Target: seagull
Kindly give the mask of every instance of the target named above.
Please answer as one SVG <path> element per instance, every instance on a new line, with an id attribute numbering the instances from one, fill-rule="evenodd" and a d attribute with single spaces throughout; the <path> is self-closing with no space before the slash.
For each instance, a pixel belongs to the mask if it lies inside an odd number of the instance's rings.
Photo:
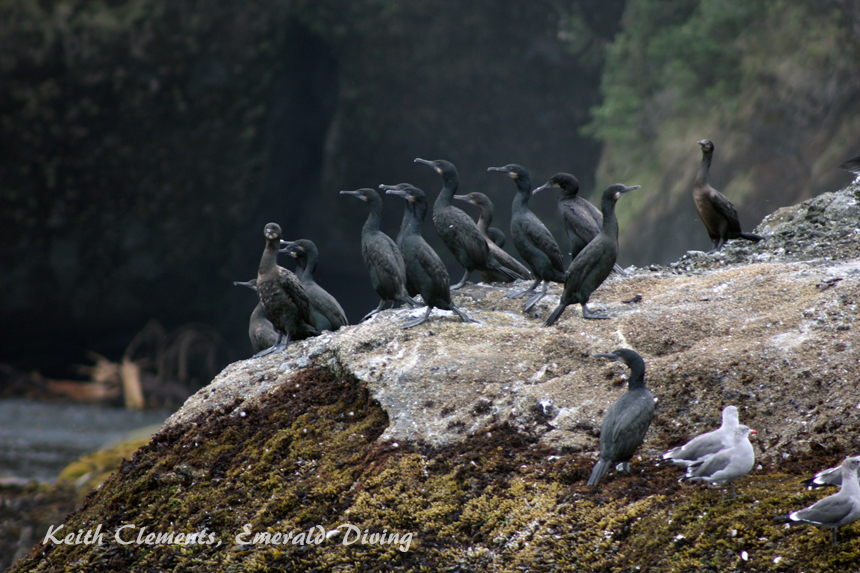
<path id="1" fill-rule="evenodd" d="M 733 435 L 733 443 L 731 447 L 706 457 L 687 467 L 686 475 L 681 477 L 679 481 L 690 480 L 698 480 L 705 481 L 708 485 L 729 483 L 732 491 L 732 498 L 737 497 L 732 482 L 748 474 L 751 470 L 755 461 L 755 454 L 748 436 L 756 432 L 745 425 L 738 425 L 735 429 Z M 724 492 L 721 488 L 721 499 L 724 500 Z"/>
<path id="2" fill-rule="evenodd" d="M 831 543 L 837 545 L 837 528 L 850 524 L 860 518 L 860 482 L 856 479 L 857 471 L 860 466 L 860 457 L 849 457 L 844 460 L 840 467 L 842 480 L 842 486 L 839 492 L 822 499 L 811 506 L 791 513 L 787 516 L 777 518 L 776 521 L 786 521 L 791 524 L 798 523 L 808 523 L 832 530 Z"/>
<path id="3" fill-rule="evenodd" d="M 842 478 L 841 465 L 823 470 L 819 472 L 812 478 L 803 481 L 802 483 L 809 489 L 816 489 L 820 487 L 825 487 L 829 486 L 840 487 L 842 484 Z"/>
<path id="4" fill-rule="evenodd" d="M 697 436 L 683 446 L 675 448 L 663 454 L 662 458 L 675 465 L 686 467 L 701 461 L 706 457 L 732 446 L 734 429 L 738 426 L 738 411 L 736 406 L 730 405 L 724 408 L 722 414 L 722 424 L 719 429 Z"/>

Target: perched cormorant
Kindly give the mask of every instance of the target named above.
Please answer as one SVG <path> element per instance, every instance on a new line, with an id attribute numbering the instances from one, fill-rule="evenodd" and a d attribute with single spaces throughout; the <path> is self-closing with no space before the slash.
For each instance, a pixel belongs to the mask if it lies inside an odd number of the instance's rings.
<path id="1" fill-rule="evenodd" d="M 559 304 L 546 321 L 544 326 L 550 326 L 555 323 L 569 304 L 579 303 L 582 307 L 583 317 L 587 319 L 605 319 L 609 316 L 590 313 L 586 305 L 593 291 L 599 287 L 613 269 L 618 254 L 618 225 L 615 213 L 615 205 L 620 196 L 639 187 L 638 185 L 629 187 L 619 184 L 610 185 L 603 193 L 601 205 L 603 217 L 603 225 L 599 234 L 577 255 L 568 268 L 565 279 L 565 287 Z"/>
<path id="2" fill-rule="evenodd" d="M 454 195 L 454 199 L 468 202 L 479 208 L 479 217 L 476 223 L 479 229 L 486 239 L 502 249 L 505 245 L 506 237 L 503 231 L 499 228 L 490 226 L 494 217 L 494 206 L 488 196 L 483 193 L 477 192 L 473 192 L 466 195 Z"/>
<path id="3" fill-rule="evenodd" d="M 292 339 L 302 339 L 320 334 L 310 323 L 310 302 L 307 294 L 296 276 L 289 270 L 279 266 L 277 262 L 281 239 L 281 227 L 274 223 L 268 223 L 264 229 L 266 244 L 259 266 L 256 284 L 260 300 L 269 318 L 279 335 L 277 344 L 257 354 L 260 356 L 283 350 Z"/>
<path id="4" fill-rule="evenodd" d="M 465 284 L 473 270 L 498 271 L 512 281 L 524 278 L 519 274 L 505 267 L 498 262 L 490 251 L 487 243 L 474 221 L 463 211 L 451 205 L 451 201 L 459 186 L 459 175 L 454 165 L 445 160 L 432 161 L 416 158 L 415 162 L 430 166 L 442 176 L 444 185 L 433 206 L 433 218 L 434 224 L 443 242 L 465 269 L 464 277 L 456 284 L 450 287 L 454 291 Z"/>
<path id="5" fill-rule="evenodd" d="M 413 327 L 427 321 L 434 307 L 455 312 L 463 321 L 475 322 L 453 304 L 450 293 L 450 278 L 446 268 L 436 252 L 422 237 L 421 230 L 428 208 L 426 197 L 423 191 L 407 183 L 395 185 L 379 185 L 388 194 L 400 196 L 407 201 L 405 209 L 408 215 L 408 221 L 402 237 L 400 246 L 405 264 L 407 278 L 418 290 L 427 306 L 425 314 L 406 323 L 403 327 L 405 329 Z"/>
<path id="6" fill-rule="evenodd" d="M 837 528 L 850 524 L 860 518 L 860 482 L 856 479 L 857 473 L 860 468 L 860 457 L 849 457 L 844 460 L 841 466 L 842 484 L 839 492 L 820 500 L 811 506 L 775 520 L 779 522 L 800 523 L 809 523 L 824 528 L 832 529 L 831 543 L 837 546 Z"/>
<path id="7" fill-rule="evenodd" d="M 527 290 L 508 295 L 511 298 L 519 298 L 530 294 L 524 306 L 524 310 L 528 310 L 546 294 L 549 281 L 563 283 L 565 279 L 562 253 L 552 234 L 534 213 L 529 210 L 528 202 L 532 193 L 529 173 L 521 166 L 516 164 L 509 164 L 502 167 L 491 167 L 487 170 L 504 173 L 514 180 L 517 190 L 513 202 L 510 229 L 514 244 L 520 255 L 530 268 L 534 277 L 534 281 Z M 535 289 L 543 281 L 543 287 L 541 293 L 534 293 Z"/>
<path id="8" fill-rule="evenodd" d="M 487 241 L 490 251 L 495 259 L 504 266 L 524 276 L 530 276 L 530 271 L 523 265 L 501 248 L 505 242 L 505 237 L 503 232 L 495 227 L 487 227 L 492 220 L 494 212 L 494 207 L 491 201 L 485 194 L 478 192 L 473 192 L 466 195 L 454 195 L 453 198 L 471 203 L 479 208 L 479 217 L 477 225 Z M 510 282 L 508 277 L 495 271 L 479 271 L 481 278 L 484 282 Z M 497 240 L 492 239 L 493 234 L 497 236 Z"/>
<path id="9" fill-rule="evenodd" d="M 662 457 L 675 465 L 687 467 L 700 461 L 709 456 L 732 446 L 734 430 L 739 424 L 737 406 L 730 405 L 723 408 L 721 428 L 695 437 L 684 445 L 665 452 Z"/>
<path id="10" fill-rule="evenodd" d="M 742 233 L 736 209 L 732 203 L 722 194 L 710 186 L 707 181 L 707 177 L 714 150 L 714 144 L 709 140 L 705 139 L 697 142 L 702 148 L 703 158 L 695 179 L 693 193 L 694 203 L 710 238 L 714 245 L 714 250 L 720 250 L 728 239 L 742 238 L 756 242 L 762 240 L 761 236 L 751 233 Z"/>
<path id="11" fill-rule="evenodd" d="M 812 478 L 802 481 L 803 485 L 807 486 L 808 489 L 815 489 L 828 486 L 837 487 L 841 486 L 842 482 L 842 478 L 841 465 L 820 471 Z"/>
<path id="12" fill-rule="evenodd" d="M 318 261 L 318 249 L 312 241 L 304 239 L 300 239 L 296 241 L 287 241 L 282 249 L 297 260 L 296 274 L 305 290 L 311 303 L 311 323 L 320 331 L 326 330 L 335 331 L 349 323 L 341 306 L 333 296 L 315 282 L 313 275 Z"/>
<path id="13" fill-rule="evenodd" d="M 700 480 L 710 484 L 730 484 L 733 498 L 737 496 L 733 486 L 733 481 L 745 476 L 751 471 L 755 462 L 755 455 L 753 447 L 749 440 L 749 435 L 757 432 L 744 425 L 739 425 L 735 428 L 732 438 L 732 446 L 717 453 L 706 457 L 687 467 L 686 474 L 678 481 L 691 481 Z M 721 488 L 721 499 L 724 500 L 724 490 Z"/>
<path id="14" fill-rule="evenodd" d="M 351 195 L 369 204 L 369 214 L 362 229 L 361 242 L 363 260 L 368 271 L 374 288 L 381 300 L 377 308 L 361 319 L 363 321 L 381 311 L 385 302 L 404 303 L 414 307 L 419 305 L 406 292 L 406 271 L 402 255 L 394 241 L 380 230 L 382 203 L 379 194 L 374 190 L 367 187 L 353 191 L 340 191 L 341 194 Z"/>
<path id="15" fill-rule="evenodd" d="M 600 441 L 600 458 L 594 468 L 586 485 L 595 486 L 613 464 L 621 463 L 623 470 L 629 472 L 629 461 L 642 442 L 653 418 L 655 408 L 654 397 L 650 390 L 646 387 L 644 378 L 645 363 L 639 354 L 629 349 L 619 349 L 607 354 L 596 354 L 595 357 L 601 357 L 624 362 L 630 369 L 628 390 L 617 399 L 606 412 L 601 428 Z"/>
<path id="16" fill-rule="evenodd" d="M 599 233 L 603 223 L 603 217 L 599 209 L 590 202 L 579 195 L 579 182 L 573 175 L 566 173 L 557 173 L 543 185 L 533 190 L 532 195 L 551 187 L 559 188 L 561 192 L 557 200 L 557 207 L 563 222 L 567 236 L 569 240 L 571 260 Z M 624 274 L 623 269 L 616 264 L 612 269 L 617 273 Z"/>
<path id="17" fill-rule="evenodd" d="M 249 337 L 254 355 L 273 346 L 278 342 L 278 334 L 265 311 L 263 306 L 258 297 L 258 301 L 249 319 Z M 256 293 L 256 278 L 246 282 L 234 281 L 234 285 L 247 287 L 251 289 Z"/>

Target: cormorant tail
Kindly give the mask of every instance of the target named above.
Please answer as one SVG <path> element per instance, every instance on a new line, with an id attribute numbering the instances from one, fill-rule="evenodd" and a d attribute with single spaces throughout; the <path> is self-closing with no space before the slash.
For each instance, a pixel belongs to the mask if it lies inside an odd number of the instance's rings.
<path id="1" fill-rule="evenodd" d="M 595 465 L 589 479 L 587 483 L 588 486 L 596 486 L 599 481 L 606 473 L 612 464 L 611 460 L 606 460 L 600 459 Z"/>
<path id="2" fill-rule="evenodd" d="M 560 303 L 550 315 L 544 324 L 545 328 L 546 327 L 552 326 L 558 319 L 566 308 L 566 305 Z"/>
<path id="3" fill-rule="evenodd" d="M 740 237 L 744 238 L 744 239 L 756 242 L 763 240 L 763 237 L 759 235 L 751 233 L 741 232 Z"/>

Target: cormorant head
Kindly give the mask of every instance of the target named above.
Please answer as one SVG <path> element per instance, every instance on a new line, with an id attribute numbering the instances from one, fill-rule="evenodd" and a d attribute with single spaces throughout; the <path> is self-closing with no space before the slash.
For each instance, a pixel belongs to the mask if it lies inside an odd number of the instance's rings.
<path id="1" fill-rule="evenodd" d="M 622 195 L 633 190 L 640 188 L 640 186 L 636 185 L 628 187 L 621 184 L 613 184 L 606 189 L 603 194 L 603 199 L 608 199 L 612 201 L 617 201 L 620 197 Z"/>
<path id="2" fill-rule="evenodd" d="M 387 194 L 397 195 L 412 203 L 418 202 L 422 199 L 426 199 L 425 193 L 420 189 L 408 183 L 402 183 L 395 185 L 379 185 L 380 189 L 385 189 Z"/>
<path id="3" fill-rule="evenodd" d="M 341 190 L 340 194 L 352 195 L 368 203 L 370 203 L 374 201 L 381 202 L 381 200 L 377 192 L 370 188 L 363 188 L 353 191 Z"/>
<path id="4" fill-rule="evenodd" d="M 561 189 L 565 196 L 575 197 L 579 190 L 579 183 L 576 177 L 567 173 L 558 173 L 553 176 L 543 185 L 533 190 L 532 194 L 552 187 Z"/>
<path id="5" fill-rule="evenodd" d="M 702 148 L 703 154 L 707 155 L 713 153 L 714 149 L 714 145 L 709 139 L 704 139 L 697 142 Z"/>
<path id="6" fill-rule="evenodd" d="M 281 229 L 279 225 L 275 223 L 268 223 L 264 229 L 264 235 L 267 240 L 275 240 L 280 241 L 281 235 Z"/>
<path id="7" fill-rule="evenodd" d="M 466 195 L 454 195 L 453 198 L 470 203 L 482 209 L 493 209 L 493 205 L 489 198 L 485 194 L 478 192 L 473 192 Z"/>
<path id="8" fill-rule="evenodd" d="M 517 164 L 509 164 L 502 167 L 490 167 L 486 170 L 489 172 L 500 172 L 505 173 L 514 180 L 525 179 L 529 178 L 528 172 L 521 166 Z"/>
<path id="9" fill-rule="evenodd" d="M 234 286 L 244 286 L 249 288 L 255 291 L 257 290 L 256 285 L 256 278 L 246 282 L 236 281 L 232 282 Z"/>
<path id="10" fill-rule="evenodd" d="M 316 252 L 316 247 L 312 241 L 304 239 L 300 239 L 295 241 L 286 241 L 282 249 L 282 252 L 286 252 L 296 259 L 307 257 L 311 251 Z"/>
<path id="11" fill-rule="evenodd" d="M 640 355 L 631 349 L 621 348 L 610 353 L 596 354 L 592 356 L 597 357 L 601 357 L 623 362 L 629 366 L 638 361 L 645 363 L 644 362 Z"/>
<path id="12" fill-rule="evenodd" d="M 450 176 L 458 177 L 458 173 L 456 167 L 451 163 L 445 160 L 428 160 L 417 158 L 413 161 L 417 163 L 422 163 L 431 167 L 439 173 L 446 181 Z"/>

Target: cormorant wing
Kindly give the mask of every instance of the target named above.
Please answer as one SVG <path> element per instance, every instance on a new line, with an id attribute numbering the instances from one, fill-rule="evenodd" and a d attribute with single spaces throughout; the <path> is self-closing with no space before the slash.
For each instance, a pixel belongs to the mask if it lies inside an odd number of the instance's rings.
<path id="1" fill-rule="evenodd" d="M 294 302 L 299 310 L 301 319 L 306 322 L 309 320 L 310 306 L 309 298 L 304 288 L 299 280 L 292 271 L 280 266 L 278 267 L 279 281 L 282 288 L 291 298 Z"/>
<path id="2" fill-rule="evenodd" d="M 552 234 L 534 213 L 530 211 L 526 215 L 531 220 L 530 224 L 520 225 L 520 228 L 529 242 L 547 255 L 555 269 L 562 273 L 564 272 L 563 256 L 557 242 Z"/>
<path id="3" fill-rule="evenodd" d="M 613 459 L 628 459 L 641 443 L 651 423 L 655 406 L 652 393 L 646 390 L 645 392 L 626 393 L 606 413 L 607 418 L 616 405 L 618 406 L 617 413 L 614 417 L 614 424 L 611 430 L 611 440 L 615 450 Z"/>
<path id="4" fill-rule="evenodd" d="M 572 231 L 585 243 L 590 242 L 600 231 L 602 223 L 602 215 L 592 204 L 585 200 L 578 201 L 577 199 L 567 200 L 559 202 L 559 209 L 563 219 L 566 228 Z"/>
<path id="5" fill-rule="evenodd" d="M 719 192 L 715 190 L 709 195 L 711 204 L 720 215 L 726 219 L 729 225 L 729 231 L 740 233 L 741 231 L 738 215 L 736 210 L 732 203 L 723 195 Z"/>

